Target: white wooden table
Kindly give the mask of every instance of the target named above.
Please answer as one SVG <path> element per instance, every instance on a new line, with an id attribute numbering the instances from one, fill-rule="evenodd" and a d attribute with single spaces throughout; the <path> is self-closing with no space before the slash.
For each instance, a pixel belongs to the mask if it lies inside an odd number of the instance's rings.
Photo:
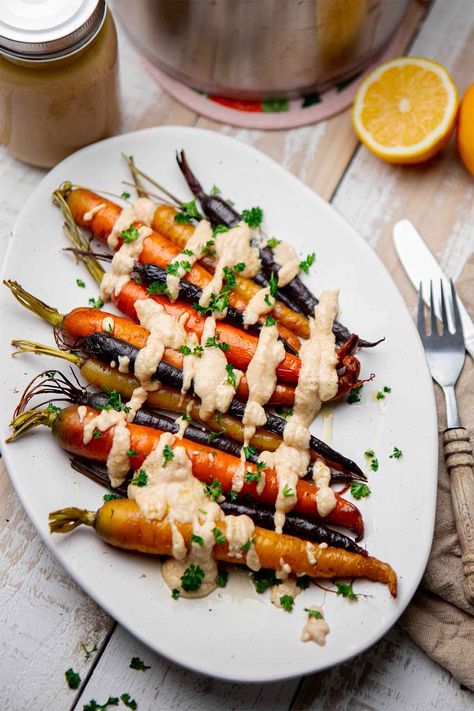
<path id="1" fill-rule="evenodd" d="M 307 678 L 263 686 L 222 683 L 182 670 L 146 649 L 102 611 L 67 576 L 38 539 L 13 490 L 3 465 L 0 470 L 0 711 L 81 709 L 92 697 L 102 704 L 107 698 L 127 692 L 137 700 L 139 710 L 158 709 L 196 710 L 227 709 L 348 709 L 459 710 L 474 709 L 474 697 L 416 647 L 399 628 L 395 628 L 371 650 L 337 669 Z M 414 304 L 414 293 L 396 259 L 391 241 L 391 224 L 402 216 L 412 219 L 423 232 L 446 272 L 456 278 L 472 248 L 474 224 L 474 180 L 462 169 L 452 144 L 442 155 L 423 167 L 399 168 L 383 164 L 358 145 L 347 112 L 319 125 L 278 132 L 239 130 L 216 124 L 195 114 L 169 98 L 143 68 L 138 55 L 120 31 L 121 66 L 125 131 L 161 124 L 177 124 L 209 127 L 233 135 L 266 151 L 332 203 L 380 254 L 410 305 Z M 450 69 L 461 93 L 474 79 L 474 3 L 470 0 L 435 0 L 430 7 L 414 0 L 404 26 L 407 53 L 435 58 Z M 0 149 L 0 259 L 5 254 L 15 216 L 44 173 L 19 163 Z M 69 690 L 63 672 L 71 666 L 82 675 L 82 684 L 78 691 Z M 132 656 L 138 656 L 152 666 L 146 673 L 128 668 Z M 80 645 L 98 648 L 87 660 Z"/>

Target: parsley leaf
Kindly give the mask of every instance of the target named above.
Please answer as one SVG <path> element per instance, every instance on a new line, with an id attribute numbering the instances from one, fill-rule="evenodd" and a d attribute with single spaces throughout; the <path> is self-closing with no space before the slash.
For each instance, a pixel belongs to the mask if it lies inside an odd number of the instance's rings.
<path id="1" fill-rule="evenodd" d="M 127 454 L 128 457 L 132 457 L 137 456 L 137 451 L 133 447 L 129 449 L 126 454 Z"/>
<path id="2" fill-rule="evenodd" d="M 120 697 L 121 700 L 125 706 L 131 709 L 133 710 L 131 711 L 136 711 L 137 707 L 137 703 L 135 699 L 132 699 L 128 693 L 123 693 Z"/>
<path id="3" fill-rule="evenodd" d="M 173 459 L 175 455 L 174 454 L 172 449 L 169 444 L 165 445 L 163 451 L 164 461 L 163 466 L 166 466 L 167 463 Z"/>
<path id="4" fill-rule="evenodd" d="M 392 389 L 388 386 L 384 386 L 383 388 L 383 392 L 388 393 L 390 393 Z"/>
<path id="5" fill-rule="evenodd" d="M 247 542 L 242 545 L 242 550 L 246 553 L 248 553 L 250 549 L 250 547 L 256 542 L 252 539 L 249 539 Z"/>
<path id="6" fill-rule="evenodd" d="M 249 445 L 245 445 L 243 448 L 244 454 L 246 458 L 247 459 L 248 459 L 252 456 L 255 455 L 257 450 L 253 447 Z"/>
<path id="7" fill-rule="evenodd" d="M 181 585 L 183 589 L 187 592 L 192 592 L 197 590 L 200 588 L 205 575 L 204 571 L 200 566 L 196 565 L 190 565 L 184 572 L 181 578 Z"/>
<path id="8" fill-rule="evenodd" d="M 143 661 L 138 657 L 133 657 L 130 662 L 130 663 L 129 667 L 136 670 L 140 670 L 144 671 L 151 668 L 151 666 L 145 665 Z"/>
<path id="9" fill-rule="evenodd" d="M 293 490 L 287 485 L 289 484 L 285 484 L 282 493 L 284 497 L 291 497 L 295 496 L 295 494 Z"/>
<path id="10" fill-rule="evenodd" d="M 279 600 L 281 606 L 285 611 L 290 612 L 293 610 L 294 604 L 294 600 L 293 596 L 289 595 L 282 595 Z"/>
<path id="11" fill-rule="evenodd" d="M 221 192 L 220 188 L 218 186 L 214 185 L 213 185 L 210 191 L 210 194 L 215 195 L 219 195 Z"/>
<path id="12" fill-rule="evenodd" d="M 208 338 L 205 344 L 205 347 L 215 347 L 219 348 L 224 352 L 228 351 L 230 348 L 229 344 L 225 342 L 220 342 L 219 339 L 219 335 L 221 334 L 218 334 L 214 337 L 212 337 Z"/>
<path id="13" fill-rule="evenodd" d="M 385 394 L 381 391 L 377 391 L 376 394 L 376 399 L 378 400 L 385 399 Z"/>
<path id="14" fill-rule="evenodd" d="M 147 292 L 152 295 L 163 295 L 161 294 L 168 295 L 168 290 L 166 282 L 162 282 L 156 280 L 151 282 L 147 287 Z"/>
<path id="15" fill-rule="evenodd" d="M 180 596 L 180 592 L 178 588 L 173 588 L 171 594 L 172 598 L 175 600 L 179 598 Z"/>
<path id="16" fill-rule="evenodd" d="M 224 233 L 228 231 L 229 231 L 229 227 L 226 226 L 222 224 L 220 225 L 214 226 L 212 230 L 213 236 L 220 233 Z"/>
<path id="17" fill-rule="evenodd" d="M 299 268 L 307 274 L 309 273 L 310 268 L 313 264 L 316 258 L 316 256 L 314 252 L 310 254 L 307 257 L 299 263 Z"/>
<path id="18" fill-rule="evenodd" d="M 139 473 L 131 480 L 131 484 L 139 487 L 143 487 L 147 484 L 148 480 L 148 476 L 145 470 L 141 469 L 140 469 Z"/>
<path id="19" fill-rule="evenodd" d="M 197 208 L 196 203 L 196 198 L 187 203 L 182 203 L 180 206 L 181 212 L 176 214 L 174 218 L 175 222 L 183 224 L 190 224 L 192 219 L 200 219 L 201 216 Z"/>
<path id="20" fill-rule="evenodd" d="M 46 409 L 47 412 L 50 413 L 55 413 L 60 412 L 61 408 L 52 404 L 53 403 L 49 403 Z"/>
<path id="21" fill-rule="evenodd" d="M 366 483 L 355 481 L 351 483 L 350 491 L 352 495 L 358 500 L 359 500 L 368 496 L 371 494 L 371 490 L 369 488 Z"/>
<path id="22" fill-rule="evenodd" d="M 82 279 L 78 278 L 77 277 L 76 282 L 77 286 L 83 288 L 85 288 L 85 283 Z"/>
<path id="23" fill-rule="evenodd" d="M 221 569 L 218 573 L 217 577 L 216 578 L 216 583 L 218 587 L 225 588 L 227 584 L 229 574 L 227 570 Z"/>
<path id="24" fill-rule="evenodd" d="M 227 376 L 226 383 L 230 384 L 234 389 L 235 391 L 237 388 L 237 383 L 236 378 L 233 367 L 230 363 L 226 365 Z"/>
<path id="25" fill-rule="evenodd" d="M 204 541 L 202 537 L 198 535 L 194 534 L 192 534 L 191 541 L 192 542 L 202 546 L 204 545 Z"/>
<path id="26" fill-rule="evenodd" d="M 242 216 L 243 220 L 247 223 L 249 227 L 254 228 L 259 227 L 263 220 L 263 212 L 262 208 L 258 207 L 252 207 L 252 208 L 242 210 Z"/>
<path id="27" fill-rule="evenodd" d="M 212 530 L 213 535 L 215 540 L 217 544 L 225 544 L 226 540 L 224 533 L 218 528 L 214 527 Z"/>
<path id="28" fill-rule="evenodd" d="M 361 383 L 361 384 L 354 387 L 350 390 L 349 395 L 347 399 L 347 403 L 349 404 L 353 404 L 361 401 L 360 392 L 363 387 L 364 383 Z"/>
<path id="29" fill-rule="evenodd" d="M 390 458 L 399 459 L 403 454 L 402 450 L 395 446 L 394 445 L 392 454 L 388 457 Z"/>
<path id="30" fill-rule="evenodd" d="M 336 583 L 337 595 L 340 595 L 350 600 L 357 600 L 358 598 L 357 594 L 353 590 L 353 583 L 346 584 L 342 583 Z"/>
<path id="31" fill-rule="evenodd" d="M 128 200 L 131 196 L 129 192 L 124 191 L 121 195 L 121 198 L 125 200 Z"/>
<path id="32" fill-rule="evenodd" d="M 211 256 L 209 257 L 215 256 L 216 252 L 214 248 L 215 244 L 215 240 L 208 240 L 205 245 L 201 248 L 201 254 L 204 256 Z"/>
<path id="33" fill-rule="evenodd" d="M 137 228 L 132 224 L 127 230 L 123 230 L 120 235 L 124 243 L 128 244 L 133 242 L 139 237 L 139 232 Z"/>
<path id="34" fill-rule="evenodd" d="M 99 297 L 97 298 L 98 299 L 90 298 L 88 302 L 91 307 L 94 308 L 100 309 L 102 308 L 104 304 L 103 300 Z"/>
<path id="35" fill-rule="evenodd" d="M 234 491 L 235 490 L 230 490 L 227 495 L 228 500 L 231 502 L 236 502 L 238 497 L 238 492 Z"/>
<path id="36" fill-rule="evenodd" d="M 92 433 L 93 439 L 99 439 L 102 437 L 102 433 L 99 429 L 95 428 Z"/>
<path id="37" fill-rule="evenodd" d="M 269 284 L 268 284 L 270 291 L 270 295 L 276 299 L 278 287 L 278 280 L 276 275 L 275 272 L 272 272 L 269 279 Z"/>
<path id="38" fill-rule="evenodd" d="M 121 498 L 121 497 L 115 494 L 109 493 L 110 494 L 105 494 L 103 497 L 103 502 L 106 503 L 110 501 L 115 500 Z"/>
<path id="39" fill-rule="evenodd" d="M 223 491 L 222 484 L 218 480 L 214 478 L 211 483 L 204 484 L 204 492 L 212 501 L 216 501 L 223 495 Z"/>
<path id="40" fill-rule="evenodd" d="M 379 463 L 377 458 L 373 458 L 370 463 L 371 470 L 375 472 L 378 471 L 379 467 Z"/>
<path id="41" fill-rule="evenodd" d="M 107 396 L 107 400 L 105 405 L 98 405 L 96 409 L 103 410 L 109 410 L 113 409 L 126 412 L 127 414 L 130 410 L 130 407 L 122 403 L 121 395 L 118 390 L 114 390 L 104 387 L 103 391 Z"/>
<path id="42" fill-rule="evenodd" d="M 268 588 L 281 584 L 281 580 L 277 579 L 276 574 L 273 570 L 261 568 L 259 571 L 252 573 L 251 578 L 257 593 L 260 594 L 264 593 Z"/>
<path id="43" fill-rule="evenodd" d="M 313 618 L 319 619 L 323 619 L 323 615 L 318 610 L 314 610 L 309 608 L 304 608 L 304 611 L 308 613 L 308 617 Z"/>
<path id="44" fill-rule="evenodd" d="M 83 711 L 104 711 L 110 706 L 119 706 L 119 697 L 109 697 L 107 701 L 103 704 L 98 704 L 95 699 L 91 699 L 89 703 L 83 706 Z"/>
<path id="45" fill-rule="evenodd" d="M 308 588 L 310 584 L 311 580 L 311 578 L 307 575 L 303 575 L 301 576 L 297 576 L 296 580 L 296 584 L 299 588 L 303 590 Z"/>
<path id="46" fill-rule="evenodd" d="M 69 688 L 74 690 L 78 688 L 80 684 L 81 680 L 79 673 L 75 672 L 72 668 L 68 668 L 65 673 L 65 677 L 68 684 Z"/>
<path id="47" fill-rule="evenodd" d="M 275 319 L 270 316 L 267 316 L 265 322 L 264 321 L 264 326 L 267 327 L 275 325 L 277 322 Z"/>
<path id="48" fill-rule="evenodd" d="M 273 237 L 267 241 L 267 245 L 266 246 L 272 249 L 273 249 L 281 243 L 281 241 L 274 237 Z"/>
<path id="49" fill-rule="evenodd" d="M 256 463 L 256 471 L 247 471 L 245 475 L 245 482 L 259 481 L 261 477 L 263 471 L 267 466 L 265 462 L 260 462 L 260 461 Z"/>
<path id="50" fill-rule="evenodd" d="M 287 409 L 280 406 L 276 408 L 279 415 L 286 420 L 288 420 L 293 414 L 293 409 L 291 408 L 287 408 Z"/>

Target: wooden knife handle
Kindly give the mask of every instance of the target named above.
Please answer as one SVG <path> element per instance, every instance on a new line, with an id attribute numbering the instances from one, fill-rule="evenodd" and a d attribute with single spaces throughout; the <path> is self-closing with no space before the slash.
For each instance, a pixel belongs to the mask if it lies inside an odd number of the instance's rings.
<path id="1" fill-rule="evenodd" d="M 469 436 L 465 428 L 455 428 L 445 431 L 443 437 L 445 457 L 448 471 L 451 481 L 451 497 L 457 532 L 461 548 L 464 573 L 464 594 L 468 602 L 474 606 L 474 460 Z"/>

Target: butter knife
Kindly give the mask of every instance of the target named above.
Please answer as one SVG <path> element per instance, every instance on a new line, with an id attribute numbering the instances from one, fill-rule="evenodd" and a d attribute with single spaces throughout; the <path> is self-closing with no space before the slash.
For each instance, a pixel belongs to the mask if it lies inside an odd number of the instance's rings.
<path id="1" fill-rule="evenodd" d="M 449 281 L 411 221 L 404 219 L 397 222 L 393 228 L 393 235 L 395 247 L 401 262 L 414 287 L 418 290 L 421 282 L 423 285 L 423 294 L 428 295 L 430 279 L 440 289 L 441 280 Z M 463 328 L 466 351 L 474 358 L 474 323 L 459 297 L 457 298 Z M 439 293 L 435 305 L 435 313 L 440 303 Z M 425 296 L 425 302 L 429 306 L 428 302 Z"/>

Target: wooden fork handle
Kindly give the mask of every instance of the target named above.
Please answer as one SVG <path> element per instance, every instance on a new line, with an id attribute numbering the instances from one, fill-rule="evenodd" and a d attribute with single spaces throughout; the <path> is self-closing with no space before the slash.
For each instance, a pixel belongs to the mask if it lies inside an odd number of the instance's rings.
<path id="1" fill-rule="evenodd" d="M 443 437 L 445 457 L 447 466 L 451 481 L 451 498 L 458 537 L 461 548 L 464 573 L 464 594 L 468 602 L 474 606 L 474 459 L 469 436 L 465 428 L 453 428 L 445 431 Z"/>

